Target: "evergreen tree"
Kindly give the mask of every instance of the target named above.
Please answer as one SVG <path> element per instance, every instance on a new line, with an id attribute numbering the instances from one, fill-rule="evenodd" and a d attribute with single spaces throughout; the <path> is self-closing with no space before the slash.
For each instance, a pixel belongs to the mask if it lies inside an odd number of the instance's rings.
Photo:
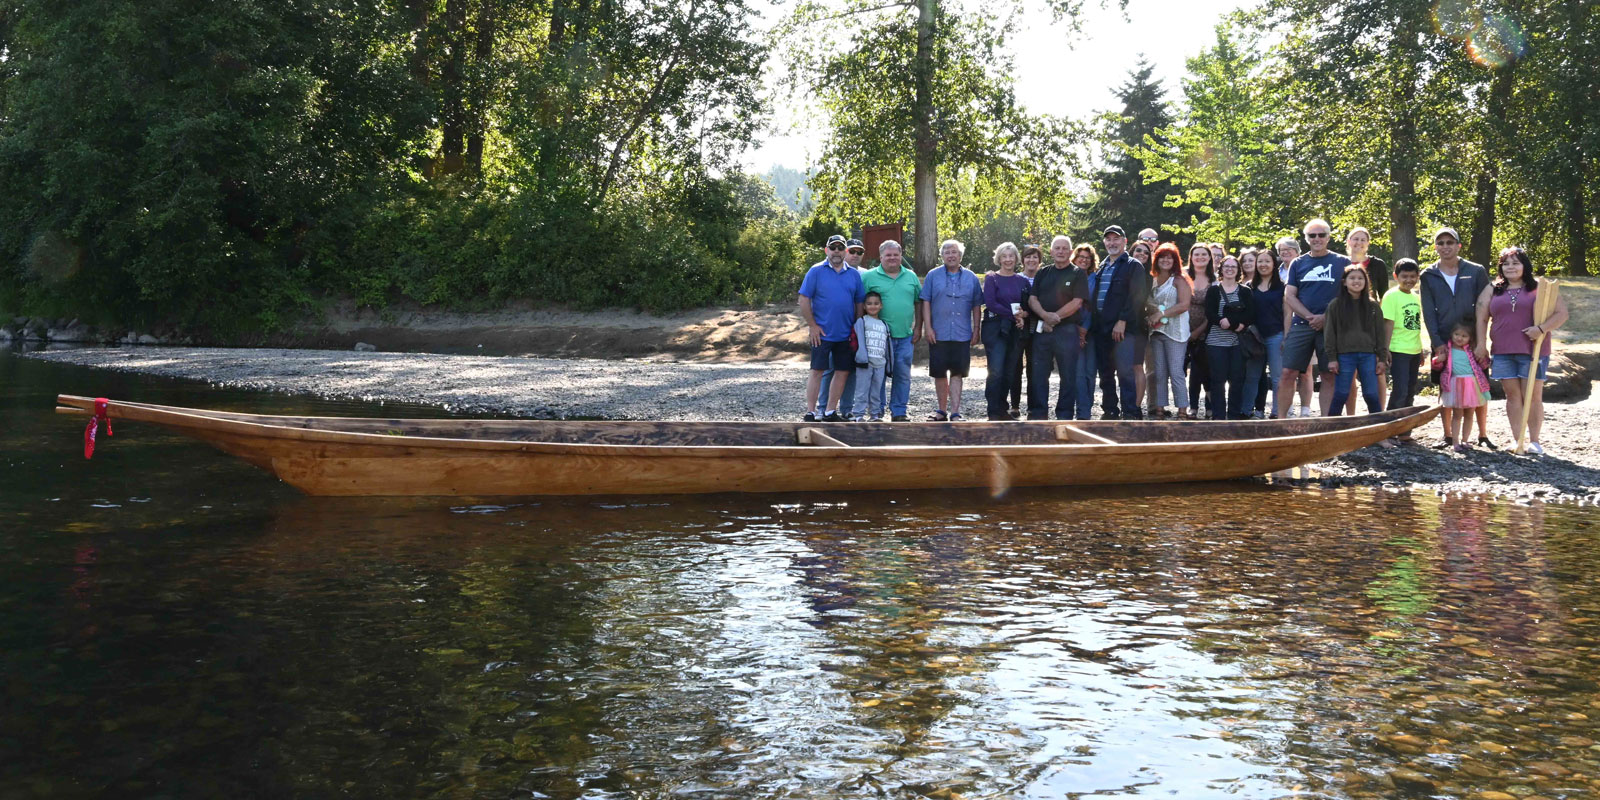
<path id="1" fill-rule="evenodd" d="M 1128 81 L 1115 92 L 1122 105 L 1121 114 L 1111 117 L 1105 131 L 1106 165 L 1095 174 L 1091 196 L 1078 210 L 1079 236 L 1089 241 L 1097 241 L 1104 226 L 1115 223 L 1123 226 L 1131 238 L 1140 228 L 1149 227 L 1162 231 L 1177 231 L 1180 223 L 1192 217 L 1192 209 L 1166 207 L 1168 196 L 1178 192 L 1166 179 L 1146 183 L 1145 165 L 1135 153 L 1149 137 L 1162 147 L 1166 146 L 1164 130 L 1173 125 L 1175 121 L 1165 99 L 1165 89 L 1152 79 L 1154 67 L 1142 58 L 1130 71 Z"/>

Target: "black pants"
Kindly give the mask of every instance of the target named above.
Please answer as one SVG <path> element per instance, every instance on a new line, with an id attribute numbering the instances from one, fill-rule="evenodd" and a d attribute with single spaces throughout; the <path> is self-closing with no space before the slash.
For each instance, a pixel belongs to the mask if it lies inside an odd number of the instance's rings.
<path id="1" fill-rule="evenodd" d="M 1048 419 L 1049 411 L 1048 390 L 1052 368 L 1058 373 L 1060 384 L 1055 411 L 1056 419 L 1073 419 L 1076 396 L 1077 372 L 1081 360 L 1082 348 L 1079 341 L 1079 325 L 1064 323 L 1051 331 L 1033 334 L 1031 345 L 1032 351 L 1028 392 L 1028 419 Z"/>
<path id="2" fill-rule="evenodd" d="M 1420 383 L 1419 368 L 1425 353 L 1409 354 L 1391 353 L 1391 364 L 1390 371 L 1393 383 L 1386 408 L 1391 410 L 1409 407 L 1414 403 L 1415 395 Z"/>
<path id="3" fill-rule="evenodd" d="M 1022 407 L 1021 400 L 1024 375 L 1030 388 L 1032 383 L 1031 366 L 1033 362 L 1031 346 L 1035 321 L 1031 320 L 1019 332 L 1017 343 L 1019 358 L 1015 360 L 1010 382 L 1009 409 L 1020 412 Z"/>
<path id="4" fill-rule="evenodd" d="M 1245 359 L 1243 348 L 1237 345 L 1226 346 L 1206 345 L 1210 369 L 1207 405 L 1213 419 L 1244 419 L 1242 388 L 1245 378 Z"/>
<path id="5" fill-rule="evenodd" d="M 1189 379 L 1188 387 L 1189 397 L 1189 404 L 1191 411 L 1197 411 L 1200 407 L 1201 390 L 1209 385 L 1210 377 L 1209 360 L 1207 356 L 1206 347 L 1203 339 L 1190 342 L 1187 350 Z"/>
<path id="6" fill-rule="evenodd" d="M 1016 364 L 1020 356 L 1018 345 L 1019 331 L 1012 319 L 998 316 L 992 316 L 982 322 L 981 337 L 985 347 L 987 362 L 987 378 L 985 386 L 985 393 L 988 417 L 992 420 L 1007 419 L 1007 399 L 1012 390 L 1011 384 Z"/>

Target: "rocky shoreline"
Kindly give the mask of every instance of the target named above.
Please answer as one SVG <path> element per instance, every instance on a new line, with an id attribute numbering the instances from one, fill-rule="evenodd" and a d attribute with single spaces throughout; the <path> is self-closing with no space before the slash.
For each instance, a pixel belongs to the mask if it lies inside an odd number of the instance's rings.
<path id="1" fill-rule="evenodd" d="M 307 350 L 124 347 L 37 351 L 25 355 L 46 361 L 204 381 L 223 387 L 280 392 L 331 398 L 436 405 L 458 412 L 544 418 L 598 418 L 688 420 L 789 420 L 799 416 L 807 367 L 797 363 L 684 363 L 637 360 L 566 359 Z M 1418 444 L 1391 448 L 1371 447 L 1311 466 L 1305 485 L 1328 487 L 1353 485 L 1455 494 L 1492 495 L 1520 501 L 1600 502 L 1600 430 L 1593 423 L 1600 401 L 1588 396 L 1577 402 L 1548 404 L 1544 440 L 1549 455 L 1533 458 L 1479 448 L 1464 455 L 1434 448 L 1442 436 L 1437 422 L 1418 435 Z M 932 392 L 925 374 L 916 375 L 911 410 L 914 420 L 931 410 Z M 1490 409 L 1490 436 L 1500 445 L 1510 436 L 1501 400 Z M 982 370 L 975 366 L 967 401 L 981 403 Z"/>

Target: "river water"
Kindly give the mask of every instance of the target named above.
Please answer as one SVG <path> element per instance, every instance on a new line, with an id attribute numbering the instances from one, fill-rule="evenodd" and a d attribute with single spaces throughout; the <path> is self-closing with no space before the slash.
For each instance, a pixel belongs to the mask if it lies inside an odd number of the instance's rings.
<path id="1" fill-rule="evenodd" d="M 51 414 L 57 391 L 258 412 L 439 416 L 439 411 L 284 398 L 0 357 L 0 796 L 7 797 L 1014 797 L 1599 797 L 1600 546 L 1591 510 L 1355 490 L 1319 491 L 1248 482 L 1120 489 L 855 494 L 580 499 L 321 499 L 304 497 L 255 468 L 150 426 L 120 424 L 90 462 L 81 457 L 82 418 Z"/>

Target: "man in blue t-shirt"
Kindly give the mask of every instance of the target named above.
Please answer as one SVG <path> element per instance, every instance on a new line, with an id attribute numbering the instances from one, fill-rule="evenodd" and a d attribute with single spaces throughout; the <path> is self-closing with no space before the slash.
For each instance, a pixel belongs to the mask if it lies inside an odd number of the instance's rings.
<path id="1" fill-rule="evenodd" d="M 817 418 L 813 410 L 817 402 L 823 372 L 830 369 L 847 377 L 854 371 L 855 355 L 849 343 L 852 326 L 861 313 L 865 292 L 859 272 L 846 264 L 845 255 L 847 241 L 843 235 L 833 235 L 826 242 L 825 260 L 809 269 L 799 290 L 799 314 L 808 326 L 811 352 L 804 421 L 814 422 Z M 840 398 L 846 386 L 847 380 L 834 380 L 831 384 L 823 420 L 832 422 L 843 420 L 838 412 Z"/>
<path id="2" fill-rule="evenodd" d="M 1278 418 L 1285 419 L 1301 374 L 1308 370 L 1314 352 L 1322 383 L 1318 396 L 1322 416 L 1328 416 L 1334 385 L 1334 375 L 1327 370 L 1328 364 L 1324 351 L 1324 332 L 1325 312 L 1337 294 L 1350 261 L 1346 256 L 1330 251 L 1331 225 L 1318 217 L 1308 222 L 1303 230 L 1309 250 L 1291 263 L 1283 302 L 1293 313 L 1292 323 L 1283 340 L 1283 369 L 1280 379 L 1277 408 Z"/>

